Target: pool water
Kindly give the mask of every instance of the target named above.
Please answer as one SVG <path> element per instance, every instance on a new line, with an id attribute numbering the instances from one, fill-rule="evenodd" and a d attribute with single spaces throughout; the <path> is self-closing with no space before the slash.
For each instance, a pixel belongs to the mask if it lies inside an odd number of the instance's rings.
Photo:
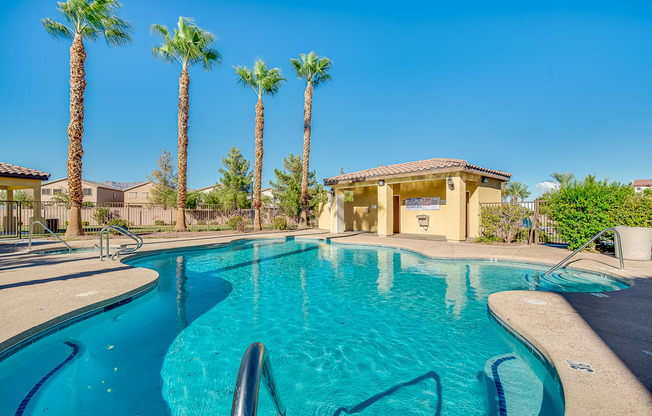
<path id="1" fill-rule="evenodd" d="M 542 414 L 563 414 L 563 406 L 540 403 L 542 397 L 559 395 L 543 367 L 525 350 L 513 346 L 490 320 L 487 313 L 487 297 L 494 292 L 515 289 L 573 291 L 598 291 L 622 289 L 626 284 L 595 274 L 562 271 L 546 279 L 537 279 L 546 269 L 540 266 L 482 261 L 449 261 L 428 259 L 407 251 L 294 240 L 248 240 L 218 248 L 170 252 L 128 260 L 132 266 L 155 269 L 160 275 L 158 289 L 128 304 L 59 331 L 0 362 L 0 414 L 13 415 L 37 382 L 72 354 L 67 341 L 80 347 L 75 357 L 53 374 L 27 402 L 24 414 L 79 415 L 181 415 L 230 415 L 235 380 L 243 353 L 252 342 L 262 341 L 268 348 L 279 390 L 290 415 L 479 415 L 487 413 L 487 394 L 482 374 L 488 359 L 507 353 L 524 358 L 534 374 L 532 388 L 548 392 L 534 396 L 529 408 L 544 409 Z M 273 414 L 270 398 L 261 392 L 259 414 Z"/>

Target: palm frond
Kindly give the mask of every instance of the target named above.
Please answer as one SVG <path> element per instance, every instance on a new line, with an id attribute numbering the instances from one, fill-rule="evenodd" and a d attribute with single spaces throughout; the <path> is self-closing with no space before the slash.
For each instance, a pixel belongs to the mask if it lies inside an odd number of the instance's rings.
<path id="1" fill-rule="evenodd" d="M 185 65 L 190 66 L 200 62 L 205 70 L 210 70 L 215 65 L 220 63 L 222 58 L 220 54 L 212 45 L 215 40 L 215 35 L 196 26 L 193 19 L 180 16 L 172 35 L 166 26 L 160 25 L 152 25 L 151 31 L 158 34 L 162 38 L 163 42 L 158 48 L 153 49 L 153 55 L 170 62 L 170 55 Z"/>
<path id="2" fill-rule="evenodd" d="M 298 77 L 303 79 L 314 87 L 316 87 L 323 83 L 331 80 L 332 78 L 329 73 L 332 64 L 330 59 L 323 57 L 320 58 L 316 52 L 312 51 L 307 54 L 300 54 L 300 59 L 291 58 L 291 62 Z"/>
<path id="3" fill-rule="evenodd" d="M 56 39 L 60 40 L 63 39 L 72 40 L 74 37 L 74 32 L 70 28 L 63 24 L 55 21 L 50 18 L 43 18 L 41 22 L 46 31 L 52 36 Z"/>

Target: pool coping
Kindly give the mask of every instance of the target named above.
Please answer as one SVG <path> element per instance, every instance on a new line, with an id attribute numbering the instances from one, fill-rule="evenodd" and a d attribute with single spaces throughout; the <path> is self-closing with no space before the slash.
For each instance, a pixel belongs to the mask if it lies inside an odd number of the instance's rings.
<path id="1" fill-rule="evenodd" d="M 547 261 L 513 260 L 515 253 L 511 258 L 502 255 L 494 256 L 481 254 L 480 257 L 432 255 L 418 246 L 432 242 L 416 240 L 382 239 L 380 237 L 365 235 L 361 238 L 354 235 L 343 241 L 342 236 L 323 233 L 317 236 L 294 233 L 276 233 L 263 235 L 228 235 L 225 241 L 202 244 L 186 244 L 179 246 L 155 248 L 124 257 L 121 262 L 164 252 L 176 252 L 219 247 L 245 240 L 261 239 L 277 239 L 291 236 L 297 239 L 309 241 L 326 241 L 334 244 L 391 248 L 410 252 L 429 259 L 442 260 L 497 261 L 514 264 L 526 264 L 542 266 L 552 266 L 557 262 L 551 259 Z M 503 297 L 509 299 L 521 296 L 520 291 L 496 292 L 489 297 L 488 310 L 521 337 L 537 349 L 554 368 L 560 368 L 560 364 L 566 364 L 562 356 L 555 351 L 551 354 L 547 338 L 532 328 L 535 325 L 513 322 L 517 311 L 509 310 Z M 569 393 L 577 382 L 566 375 L 566 371 L 559 371 L 559 378 L 561 383 L 567 415 L 623 414 L 622 400 L 614 400 L 609 390 L 614 385 L 612 376 L 603 383 L 607 393 L 603 391 L 584 397 Z M 138 290 L 146 287 L 150 290 L 157 286 L 158 277 L 151 282 L 129 292 L 69 312 L 53 318 L 10 339 L 14 341 L 11 346 L 7 346 L 9 340 L 0 341 L 0 354 L 5 353 L 11 347 L 27 341 L 36 335 L 46 332 L 54 326 L 71 320 L 78 316 L 120 301 L 134 295 Z M 638 415 L 650 415 L 649 410 L 652 406 L 652 396 L 621 362 L 613 355 L 607 359 L 606 365 L 612 365 L 626 385 L 618 390 L 627 396 L 629 406 L 627 414 Z M 614 270 L 606 271 L 583 267 L 573 267 L 568 269 L 604 275 L 620 280 L 629 280 L 610 271 L 621 274 Z M 549 299 L 562 299 L 560 295 L 552 292 L 524 292 L 530 294 L 543 295 Z M 652 269 L 645 269 L 646 278 L 652 277 Z M 462 243 L 441 243 L 461 248 Z M 634 284 L 625 290 L 630 292 L 636 288 Z M 173 243 L 177 242 L 168 240 L 162 243 Z M 576 316 L 574 320 L 582 320 Z M 605 374 L 611 370 L 604 370 Z"/>

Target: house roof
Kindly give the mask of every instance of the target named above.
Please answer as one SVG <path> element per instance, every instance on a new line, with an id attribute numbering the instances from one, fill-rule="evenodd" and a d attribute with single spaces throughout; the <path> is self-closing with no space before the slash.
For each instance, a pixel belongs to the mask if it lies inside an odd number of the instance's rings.
<path id="1" fill-rule="evenodd" d="M 633 186 L 636 187 L 641 187 L 652 186 L 652 179 L 644 179 L 640 180 L 636 180 L 633 182 Z"/>
<path id="2" fill-rule="evenodd" d="M 123 191 L 121 189 L 113 186 L 102 183 L 95 182 L 84 179 L 82 179 L 82 182 L 95 187 L 102 188 L 119 191 Z M 44 186 L 48 186 L 53 184 L 56 183 L 67 180 L 67 177 L 66 177 L 51 181 L 50 181 L 42 185 Z"/>
<path id="3" fill-rule="evenodd" d="M 2 162 L 0 162 L 0 177 L 6 177 L 26 179 L 30 179 L 45 180 L 49 179 L 50 174 L 40 171 L 23 167 Z"/>
<path id="4" fill-rule="evenodd" d="M 140 182 L 135 182 L 124 184 L 129 186 L 122 188 L 123 191 L 127 191 L 147 184 L 151 182 L 149 181 L 144 181 Z"/>
<path id="5" fill-rule="evenodd" d="M 416 161 L 378 167 L 351 173 L 347 173 L 324 179 L 324 185 L 335 185 L 341 182 L 361 182 L 372 178 L 377 179 L 383 179 L 412 174 L 422 175 L 444 170 L 449 171 L 465 171 L 480 174 L 490 175 L 500 180 L 507 181 L 511 178 L 511 173 L 485 168 L 467 163 L 467 161 L 459 159 L 435 158 L 431 159 Z"/>

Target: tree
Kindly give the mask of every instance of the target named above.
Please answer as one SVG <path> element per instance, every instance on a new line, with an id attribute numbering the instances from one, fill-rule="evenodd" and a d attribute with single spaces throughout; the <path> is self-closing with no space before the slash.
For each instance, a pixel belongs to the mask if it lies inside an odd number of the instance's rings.
<path id="1" fill-rule="evenodd" d="M 68 190 L 64 188 L 59 188 L 60 192 L 58 193 L 54 193 L 51 200 L 56 203 L 59 204 L 65 204 L 68 208 L 70 204 L 70 198 Z"/>
<path id="2" fill-rule="evenodd" d="M 303 174 L 303 165 L 301 156 L 290 153 L 283 161 L 284 170 L 275 169 L 274 172 L 276 178 L 276 182 L 269 181 L 273 188 L 272 192 L 279 202 L 279 208 L 287 215 L 291 217 L 296 217 L 299 221 L 302 214 L 302 199 L 301 186 Z M 309 209 L 314 209 L 321 199 L 325 194 L 324 188 L 317 184 L 314 171 L 308 173 L 307 177 L 308 181 L 308 198 L 307 205 Z"/>
<path id="3" fill-rule="evenodd" d="M 309 162 L 311 131 L 312 107 L 312 99 L 313 89 L 326 82 L 332 79 L 329 73 L 331 66 L 331 60 L 325 57 L 320 57 L 313 51 L 308 54 L 301 54 L 299 59 L 291 59 L 291 62 L 296 72 L 298 77 L 305 80 L 307 85 L 304 94 L 304 108 L 303 161 L 301 187 L 301 216 L 299 222 L 299 228 L 303 228 L 307 227 L 308 196 L 309 180 Z"/>
<path id="4" fill-rule="evenodd" d="M 82 160 L 83 150 L 82 143 L 84 128 L 84 95 L 87 84 L 85 77 L 85 65 L 86 55 L 83 39 L 95 40 L 103 36 L 110 46 L 122 45 L 131 42 L 132 25 L 115 14 L 121 5 L 116 0 L 68 0 L 64 2 L 58 2 L 57 9 L 67 23 L 60 23 L 46 17 L 40 21 L 47 32 L 55 38 L 60 39 L 72 40 L 70 51 L 70 119 L 68 129 L 69 144 L 67 169 L 68 175 L 68 185 L 70 196 L 70 213 L 69 224 L 66 230 L 66 236 L 70 237 L 83 235 L 81 216 L 81 209 L 83 202 L 82 173 Z"/>
<path id="5" fill-rule="evenodd" d="M 558 184 L 560 188 L 568 186 L 574 178 L 574 174 L 573 173 L 564 171 L 563 173 L 555 172 L 551 173 L 551 178 L 554 182 Z"/>
<path id="6" fill-rule="evenodd" d="M 242 156 L 239 148 L 231 147 L 230 151 L 227 156 L 222 158 L 222 164 L 224 168 L 220 168 L 219 171 L 222 175 L 220 182 L 220 186 L 216 187 L 220 202 L 223 207 L 228 209 L 249 208 L 250 202 L 247 197 L 251 191 L 252 173 L 249 169 L 251 163 Z"/>
<path id="7" fill-rule="evenodd" d="M 169 63 L 180 62 L 182 67 L 179 83 L 178 143 L 178 181 L 177 204 L 177 219 L 175 231 L 187 231 L 185 218 L 187 173 L 188 126 L 189 112 L 189 79 L 188 67 L 201 62 L 205 71 L 210 71 L 214 65 L 221 61 L 221 56 L 217 50 L 212 47 L 215 37 L 212 33 L 203 30 L 194 24 L 193 18 L 180 17 L 172 37 L 167 27 L 157 24 L 152 25 L 151 30 L 156 33 L 162 38 L 163 42 L 160 46 L 155 46 L 152 50 L 153 56 Z"/>
<path id="8" fill-rule="evenodd" d="M 153 183 L 150 194 L 149 201 L 154 204 L 161 206 L 166 210 L 169 206 L 173 206 L 176 199 L 176 191 L 178 178 L 175 172 L 175 168 L 172 154 L 164 149 L 158 160 L 158 169 L 153 170 L 147 179 Z"/>
<path id="9" fill-rule="evenodd" d="M 507 193 L 512 199 L 513 204 L 517 206 L 519 197 L 523 201 L 530 196 L 531 193 L 528 191 L 528 187 L 522 183 L 517 181 L 518 182 L 509 182 L 506 186 Z"/>
<path id="10" fill-rule="evenodd" d="M 238 82 L 246 88 L 250 86 L 257 96 L 257 103 L 255 107 L 255 180 L 253 199 L 252 205 L 254 210 L 254 230 L 258 231 L 262 229 L 260 212 L 261 202 L 261 192 L 262 170 L 264 118 L 263 94 L 274 95 L 278 92 L 281 85 L 285 80 L 279 68 L 275 68 L 269 69 L 266 64 L 262 59 L 257 59 L 252 69 L 242 66 L 233 67 L 238 77 Z"/>

